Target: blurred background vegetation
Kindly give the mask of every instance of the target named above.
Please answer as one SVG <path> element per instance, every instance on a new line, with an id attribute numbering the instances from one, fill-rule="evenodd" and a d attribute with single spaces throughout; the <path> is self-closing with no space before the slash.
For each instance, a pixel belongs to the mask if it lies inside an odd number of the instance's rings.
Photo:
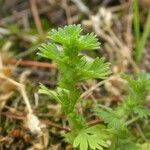
<path id="1" fill-rule="evenodd" d="M 83 91 L 85 101 L 83 101 L 79 109 L 86 117 L 90 124 L 97 121 L 97 119 L 91 112 L 93 104 L 101 102 L 109 106 L 113 106 L 122 100 L 125 93 L 122 88 L 124 81 L 119 74 L 126 73 L 133 75 L 140 71 L 150 72 L 150 39 L 149 35 L 150 31 L 150 0 L 0 0 L 0 85 L 0 150 L 9 149 L 7 150 L 26 149 L 35 150 L 50 149 L 55 150 L 64 149 L 68 150 L 73 148 L 64 142 L 61 135 L 69 130 L 64 116 L 60 111 L 60 106 L 45 96 L 38 94 L 39 83 L 47 84 L 46 85 L 51 88 L 55 88 L 59 77 L 56 65 L 48 60 L 44 60 L 37 55 L 39 45 L 47 40 L 48 32 L 53 28 L 62 27 L 67 24 L 81 24 L 83 28 L 83 33 L 94 32 L 101 43 L 101 48 L 93 52 L 86 52 L 87 57 L 91 59 L 97 56 L 104 56 L 111 64 L 111 69 L 113 73 L 105 83 L 101 87 L 100 80 L 95 80 L 89 81 L 80 85 Z M 20 84 L 24 85 L 27 97 L 34 113 L 39 119 L 42 124 L 46 125 L 42 138 L 36 134 L 32 133 L 30 127 L 26 125 L 27 111 L 26 103 L 18 87 Z M 144 125 L 142 134 L 150 134 L 150 127 Z M 94 87 L 90 95 L 88 89 Z"/>

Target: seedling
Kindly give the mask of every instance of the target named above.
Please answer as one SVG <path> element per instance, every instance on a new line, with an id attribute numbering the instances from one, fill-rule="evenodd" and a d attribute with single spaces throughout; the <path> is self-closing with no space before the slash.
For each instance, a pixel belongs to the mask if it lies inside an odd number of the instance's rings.
<path id="1" fill-rule="evenodd" d="M 83 116 L 79 114 L 76 107 L 77 103 L 81 100 L 80 97 L 81 94 L 80 89 L 78 86 L 78 83 L 86 80 L 95 78 L 104 79 L 110 74 L 109 63 L 106 63 L 104 58 L 97 58 L 92 61 L 87 60 L 87 59 L 84 55 L 79 52 L 82 50 L 92 50 L 96 49 L 100 47 L 100 43 L 96 37 L 93 33 L 84 35 L 80 35 L 82 30 L 80 25 L 70 25 L 63 28 L 58 28 L 58 30 L 53 30 L 49 33 L 49 37 L 52 41 L 45 44 L 42 44 L 40 48 L 39 47 L 40 52 L 38 54 L 41 56 L 55 61 L 58 69 L 61 75 L 61 77 L 58 83 L 58 87 L 55 91 L 49 89 L 43 85 L 40 86 L 40 93 L 46 94 L 56 101 L 61 104 L 62 111 L 66 116 L 68 120 L 71 131 L 65 135 L 67 141 L 73 144 L 74 147 L 78 147 L 81 149 L 79 150 L 97 149 L 101 150 L 109 145 L 107 142 L 108 134 L 104 126 L 100 125 L 96 125 L 91 127 L 88 127 L 85 120 Z M 59 44 L 63 47 L 60 49 L 58 49 L 56 44 Z"/>
<path id="2" fill-rule="evenodd" d="M 150 109 L 146 107 L 145 108 L 146 101 L 146 97 L 150 92 L 150 74 L 143 73 L 139 73 L 136 78 L 136 79 L 131 78 L 131 77 L 127 75 L 123 77 L 128 81 L 128 86 L 126 87 L 127 91 L 127 95 L 124 99 L 122 103 L 118 105 L 115 109 L 101 105 L 95 110 L 97 115 L 104 120 L 104 121 L 107 125 L 107 128 L 113 136 L 111 143 L 112 141 L 112 143 L 110 147 L 111 150 L 140 150 L 142 149 L 135 140 L 137 137 L 133 135 L 130 129 L 132 124 L 136 122 L 138 120 L 142 120 L 142 122 L 150 116 Z M 139 136 L 137 140 L 140 140 Z M 150 148 L 146 149 L 144 150 L 150 150 L 148 149 Z M 150 144 L 144 143 L 148 145 Z"/>

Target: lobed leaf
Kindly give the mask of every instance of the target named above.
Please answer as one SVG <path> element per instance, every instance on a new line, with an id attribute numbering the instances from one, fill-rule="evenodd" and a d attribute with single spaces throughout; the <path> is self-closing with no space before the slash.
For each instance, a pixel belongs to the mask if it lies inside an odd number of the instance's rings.
<path id="1" fill-rule="evenodd" d="M 64 45 L 69 45 L 72 43 L 69 43 L 78 39 L 82 30 L 80 25 L 67 25 L 69 26 L 65 26 L 64 28 L 58 28 L 58 30 L 54 30 L 54 28 L 49 34 L 51 39 L 54 41 Z"/>
<path id="2" fill-rule="evenodd" d="M 93 78 L 99 78 L 103 79 L 107 77 L 111 72 L 109 68 L 110 64 L 105 62 L 105 59 L 103 58 L 99 58 L 97 57 L 94 61 L 90 62 L 83 62 L 82 70 L 80 70 L 80 72 L 81 80 L 85 80 Z"/>
<path id="3" fill-rule="evenodd" d="M 56 44 L 48 43 L 46 44 L 42 44 L 38 49 L 41 51 L 37 54 L 39 55 L 46 58 L 50 59 L 55 60 L 60 56 L 60 52 L 55 45 Z"/>
<path id="4" fill-rule="evenodd" d="M 122 116 L 119 116 L 119 114 L 117 114 L 117 111 L 113 111 L 113 110 L 109 108 L 106 110 L 105 108 L 105 110 L 102 108 L 98 108 L 98 106 L 95 110 L 97 116 L 98 116 L 104 120 L 104 122 L 108 124 L 108 128 L 117 130 L 121 130 L 125 129 L 125 123 Z"/>
<path id="5" fill-rule="evenodd" d="M 55 91 L 49 89 L 45 86 L 42 84 L 40 84 L 40 86 L 39 93 L 47 95 L 51 98 L 52 98 L 58 101 L 59 102 L 60 102 L 60 98 L 59 100 L 58 95 Z"/>
<path id="6" fill-rule="evenodd" d="M 146 118 L 150 116 L 150 109 L 143 107 L 144 106 L 139 106 L 138 108 L 138 106 L 133 109 L 133 110 L 136 115 L 137 113 L 139 117 L 142 118 Z"/>
<path id="7" fill-rule="evenodd" d="M 88 34 L 86 35 L 80 36 L 79 41 L 79 49 L 84 49 L 88 50 L 92 49 L 96 49 L 100 47 L 100 42 L 99 44 L 97 37 L 96 39 L 96 35 L 93 34 L 95 33 L 90 33 L 92 34 Z"/>
<path id="8" fill-rule="evenodd" d="M 103 126 L 99 125 L 96 125 L 96 126 L 91 127 L 83 129 L 82 129 L 75 139 L 73 143 L 74 148 L 75 147 L 79 147 L 80 149 L 81 150 L 86 150 L 90 149 L 97 150 L 103 150 L 104 146 L 105 148 L 109 146 L 109 144 L 108 144 L 106 139 L 108 138 L 108 134 L 105 130 Z"/>

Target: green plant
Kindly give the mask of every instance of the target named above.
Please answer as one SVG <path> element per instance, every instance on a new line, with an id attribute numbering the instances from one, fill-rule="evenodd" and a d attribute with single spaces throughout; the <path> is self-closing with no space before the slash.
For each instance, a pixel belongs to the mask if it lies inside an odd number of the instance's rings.
<path id="1" fill-rule="evenodd" d="M 80 35 L 82 30 L 80 25 L 70 25 L 63 28 L 58 28 L 58 30 L 53 30 L 49 33 L 49 37 L 52 41 L 45 44 L 42 44 L 40 48 L 39 47 L 40 52 L 38 54 L 43 57 L 53 60 L 57 63 L 58 70 L 60 71 L 61 77 L 58 84 L 56 91 L 49 89 L 42 84 L 39 92 L 47 95 L 54 99 L 61 104 L 62 111 L 64 112 L 68 120 L 71 131 L 65 135 L 67 141 L 73 144 L 74 147 L 80 147 L 80 150 L 97 149 L 101 150 L 105 147 L 108 147 L 107 138 L 108 140 L 108 132 L 106 131 L 104 126 L 100 125 L 89 127 L 86 124 L 86 122 L 83 116 L 79 114 L 76 108 L 76 104 L 81 100 L 80 97 L 81 94 L 77 83 L 83 81 L 94 78 L 98 78 L 103 79 L 107 77 L 110 74 L 109 63 L 105 63 L 104 58 L 97 58 L 92 61 L 88 61 L 86 57 L 79 52 L 82 50 L 91 50 L 99 48 L 100 44 L 96 37 L 93 33 L 84 35 Z M 61 49 L 57 49 L 56 43 L 61 45 L 62 47 Z"/>
<path id="2" fill-rule="evenodd" d="M 133 3 L 133 8 L 134 22 L 135 38 L 136 43 L 135 46 L 135 59 L 137 63 L 140 63 L 144 47 L 147 41 L 150 31 L 150 9 L 148 12 L 147 20 L 144 27 L 143 32 L 143 33 L 141 36 L 140 29 L 140 20 L 139 5 L 139 0 L 134 0 Z"/>
<path id="3" fill-rule="evenodd" d="M 114 109 L 101 105 L 95 109 L 96 114 L 101 118 L 102 118 L 107 125 L 107 128 L 113 136 L 112 141 L 112 143 L 110 149 L 113 150 L 139 150 L 143 148 L 139 148 L 138 144 L 133 140 L 137 138 L 137 137 L 132 135 L 132 133 L 130 129 L 131 128 L 131 124 L 138 120 L 142 120 L 148 118 L 150 115 L 150 110 L 146 106 L 145 108 L 146 101 L 146 97 L 150 92 L 150 74 L 143 73 L 139 73 L 136 78 L 137 79 L 134 79 L 129 76 L 125 75 L 124 77 L 128 82 L 128 84 L 126 88 L 128 93 L 123 102 L 120 104 Z M 143 144 L 146 145 L 150 145 L 148 144 Z M 148 150 L 150 149 L 146 149 L 144 150 Z"/>

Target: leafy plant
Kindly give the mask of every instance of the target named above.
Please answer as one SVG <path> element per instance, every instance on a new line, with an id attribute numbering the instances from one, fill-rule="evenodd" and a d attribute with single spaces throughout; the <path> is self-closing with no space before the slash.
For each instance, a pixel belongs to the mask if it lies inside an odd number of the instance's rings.
<path id="1" fill-rule="evenodd" d="M 52 30 L 49 34 L 50 42 L 42 44 L 38 51 L 40 51 L 38 54 L 43 57 L 53 60 L 57 63 L 58 70 L 60 71 L 61 77 L 58 83 L 58 86 L 56 90 L 51 90 L 44 86 L 45 85 L 40 85 L 40 89 L 39 92 L 48 95 L 52 99 L 56 100 L 61 106 L 63 112 L 66 116 L 68 120 L 71 131 L 64 135 L 66 141 L 70 142 L 74 148 L 78 148 L 81 150 L 95 149 L 101 150 L 105 149 L 112 150 L 139 150 L 149 146 L 148 142 L 141 144 L 134 141 L 140 137 L 134 136 L 131 131 L 132 127 L 131 125 L 138 120 L 142 120 L 148 118 L 150 115 L 150 110 L 146 106 L 146 97 L 150 91 L 150 74 L 142 73 L 138 73 L 135 79 L 128 75 L 123 76 L 128 82 L 126 89 L 127 96 L 124 99 L 122 103 L 118 104 L 118 106 L 114 109 L 100 104 L 95 110 L 97 116 L 104 120 L 105 126 L 99 124 L 91 126 L 87 126 L 85 118 L 78 112 L 76 107 L 77 103 L 81 100 L 80 97 L 81 93 L 79 88 L 78 83 L 86 80 L 96 78 L 105 79 L 110 73 L 109 67 L 109 63 L 106 63 L 104 58 L 96 58 L 90 62 L 83 54 L 80 53 L 81 50 L 92 50 L 100 47 L 100 45 L 95 35 L 94 34 L 80 35 L 82 30 L 80 25 L 70 25 L 64 27 L 57 30 Z M 61 45 L 61 49 L 58 49 L 57 44 Z"/>
<path id="2" fill-rule="evenodd" d="M 56 101 L 61 104 L 62 111 L 64 112 L 68 120 L 70 128 L 71 128 L 71 132 L 66 134 L 65 136 L 68 141 L 73 144 L 74 147 L 80 147 L 81 150 L 96 149 L 103 150 L 103 147 L 108 147 L 107 138 L 107 134 L 104 128 L 98 125 L 90 127 L 87 127 L 86 122 L 83 116 L 79 114 L 76 108 L 76 104 L 80 101 L 80 96 L 81 94 L 77 83 L 83 81 L 94 78 L 98 78 L 103 79 L 107 77 L 110 73 L 109 67 L 109 63 L 105 62 L 104 58 L 97 58 L 92 61 L 88 61 L 86 57 L 79 52 L 82 50 L 91 50 L 99 48 L 100 44 L 96 37 L 93 33 L 85 35 L 80 35 L 82 30 L 80 25 L 70 25 L 63 28 L 58 28 L 58 30 L 53 30 L 49 33 L 49 37 L 51 41 L 45 44 L 42 44 L 38 51 L 40 51 L 38 54 L 43 57 L 53 60 L 57 63 L 58 70 L 60 71 L 61 77 L 59 81 L 57 89 L 55 91 L 49 89 L 43 85 L 40 86 L 40 93 L 46 94 Z M 60 49 L 58 49 L 56 44 L 59 44 L 63 47 Z"/>
<path id="3" fill-rule="evenodd" d="M 130 125 L 134 122 L 138 120 L 148 118 L 150 115 L 150 109 L 149 109 L 145 107 L 146 101 L 146 97 L 150 91 L 150 74 L 143 73 L 139 73 L 136 78 L 136 79 L 131 78 L 130 76 L 126 75 L 124 77 L 128 82 L 128 84 L 126 88 L 128 93 L 123 102 L 120 104 L 114 109 L 101 105 L 95 109 L 96 114 L 101 118 L 102 118 L 107 125 L 107 128 L 113 136 L 113 138 L 111 146 L 111 150 L 139 150 L 137 143 L 134 143 L 133 136 L 130 131 Z"/>

